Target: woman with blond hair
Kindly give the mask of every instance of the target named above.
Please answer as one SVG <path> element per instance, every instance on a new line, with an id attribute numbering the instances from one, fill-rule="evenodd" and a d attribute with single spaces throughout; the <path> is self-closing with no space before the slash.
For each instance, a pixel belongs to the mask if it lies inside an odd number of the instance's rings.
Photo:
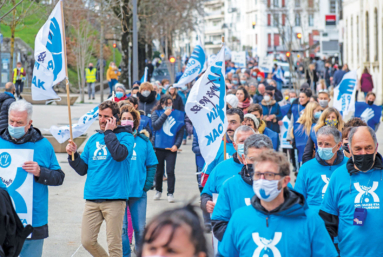
<path id="1" fill-rule="evenodd" d="M 303 113 L 298 120 L 297 123 L 300 124 L 297 128 L 295 127 L 293 131 L 293 136 L 295 140 L 296 147 L 298 151 L 298 162 L 301 162 L 305 147 L 311 131 L 312 129 L 315 125 L 318 119 L 319 118 L 317 113 L 319 113 L 324 109 L 316 102 L 311 102 L 309 103 L 308 103 Z"/>
<path id="2" fill-rule="evenodd" d="M 312 159 L 314 155 L 316 149 L 318 148 L 316 134 L 319 129 L 324 126 L 333 126 L 337 128 L 341 133 L 344 127 L 344 122 L 340 113 L 338 110 L 332 107 L 327 107 L 321 114 L 316 124 L 311 131 L 305 147 L 302 159 L 302 163 L 304 163 Z"/>

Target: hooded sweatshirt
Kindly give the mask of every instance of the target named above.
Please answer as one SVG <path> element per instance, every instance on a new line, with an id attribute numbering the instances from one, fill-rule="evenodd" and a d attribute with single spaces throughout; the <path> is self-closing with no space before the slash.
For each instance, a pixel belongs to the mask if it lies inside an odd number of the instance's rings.
<path id="1" fill-rule="evenodd" d="M 330 165 L 326 162 L 320 158 L 318 153 L 316 153 L 315 158 L 303 164 L 300 169 L 298 175 L 294 188 L 298 192 L 304 196 L 309 207 L 313 209 L 318 212 L 327 188 L 331 176 L 337 168 L 347 163 L 348 159 L 347 157 L 344 157 L 343 152 L 339 150 L 337 153 L 337 157 L 332 165 Z"/>
<path id="2" fill-rule="evenodd" d="M 364 257 L 383 256 L 383 236 L 381 232 L 383 225 L 383 207 L 380 207 L 380 200 L 383 199 L 383 166 L 382 157 L 378 152 L 372 169 L 366 172 L 361 172 L 355 169 L 354 165 L 353 158 L 349 158 L 347 164 L 340 167 L 333 174 L 330 181 L 320 209 L 320 215 L 324 220 L 328 231 L 331 237 L 338 237 L 340 253 L 341 257 Z M 355 208 L 363 208 L 367 210 L 367 216 L 362 226 L 353 225 L 353 223 L 360 221 L 354 219 Z"/>
<path id="3" fill-rule="evenodd" d="M 338 256 L 337 252 L 329 236 L 326 232 L 324 225 L 318 214 L 308 208 L 302 195 L 290 189 L 285 189 L 284 194 L 284 202 L 271 212 L 267 211 L 261 204 L 260 200 L 256 195 L 252 198 L 250 206 L 243 207 L 235 211 L 228 225 L 227 230 L 219 247 L 219 254 L 226 257 L 249 256 L 257 257 L 270 256 L 324 257 L 334 257 Z"/>

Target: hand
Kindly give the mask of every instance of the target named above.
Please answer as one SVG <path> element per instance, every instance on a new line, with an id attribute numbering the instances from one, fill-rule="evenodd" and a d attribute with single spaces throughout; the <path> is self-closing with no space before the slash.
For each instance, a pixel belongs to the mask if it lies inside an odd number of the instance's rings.
<path id="1" fill-rule="evenodd" d="M 25 171 L 32 174 L 37 177 L 41 176 L 40 175 L 40 167 L 37 162 L 29 161 L 28 161 L 24 163 L 22 167 Z"/>
<path id="2" fill-rule="evenodd" d="M 173 111 L 171 109 L 167 109 L 165 112 L 165 113 L 168 117 L 171 113 Z"/>
<path id="3" fill-rule="evenodd" d="M 67 146 L 66 147 L 66 152 L 69 154 L 67 155 L 72 155 L 73 152 L 74 154 L 77 150 L 77 146 L 73 141 L 69 140 L 69 142 Z"/>
<path id="4" fill-rule="evenodd" d="M 111 80 L 108 80 L 108 82 L 111 82 Z"/>
<path id="5" fill-rule="evenodd" d="M 107 120 L 107 123 L 105 127 L 105 131 L 109 130 L 113 130 L 112 131 L 117 127 L 116 123 L 116 119 L 115 117 L 111 117 L 111 118 Z"/>
<path id="6" fill-rule="evenodd" d="M 178 148 L 176 145 L 173 145 L 170 151 L 173 152 L 177 152 Z"/>
<path id="7" fill-rule="evenodd" d="M 214 209 L 215 205 L 216 204 L 212 201 L 208 201 L 206 204 L 206 209 L 208 213 L 212 213 Z"/>
<path id="8" fill-rule="evenodd" d="M 283 121 L 281 119 L 279 122 L 278 120 L 278 125 L 281 126 L 283 125 Z"/>

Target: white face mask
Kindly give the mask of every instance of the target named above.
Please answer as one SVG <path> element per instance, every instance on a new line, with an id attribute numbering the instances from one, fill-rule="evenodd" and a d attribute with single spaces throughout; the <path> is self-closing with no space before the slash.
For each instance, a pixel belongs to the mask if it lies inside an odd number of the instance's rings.
<path id="1" fill-rule="evenodd" d="M 270 96 L 269 95 L 265 95 L 264 98 L 264 99 L 266 102 L 270 101 Z"/>
<path id="2" fill-rule="evenodd" d="M 264 201 L 269 202 L 273 201 L 280 193 L 283 189 L 278 190 L 278 186 L 279 180 L 270 180 L 261 179 L 257 180 L 253 180 L 253 190 L 257 197 Z"/>
<path id="3" fill-rule="evenodd" d="M 147 97 L 149 96 L 151 92 L 146 90 L 147 91 L 143 91 L 142 94 L 141 92 L 142 96 Z"/>

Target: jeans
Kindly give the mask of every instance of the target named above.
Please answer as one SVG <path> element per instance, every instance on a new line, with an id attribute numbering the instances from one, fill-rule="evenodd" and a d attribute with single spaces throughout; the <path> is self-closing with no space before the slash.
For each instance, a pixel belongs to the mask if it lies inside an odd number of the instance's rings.
<path id="1" fill-rule="evenodd" d="M 276 82 L 277 84 L 277 89 L 280 91 L 282 91 L 282 88 L 283 82 L 278 81 Z"/>
<path id="2" fill-rule="evenodd" d="M 95 95 L 95 83 L 93 82 L 91 83 L 87 83 L 88 89 L 88 94 L 89 100 L 92 96 L 94 99 Z"/>
<path id="3" fill-rule="evenodd" d="M 26 239 L 22 248 L 21 252 L 19 256 L 22 257 L 41 257 L 42 255 L 43 249 L 44 239 L 34 240 L 30 240 Z"/>
<path id="4" fill-rule="evenodd" d="M 135 248 L 137 251 L 140 246 L 145 227 L 146 217 L 147 197 L 147 193 L 143 191 L 143 195 L 140 197 L 131 197 L 127 202 L 127 206 L 130 210 L 132 223 L 133 224 L 135 243 Z M 127 212 L 127 207 L 126 210 L 124 217 L 123 224 L 122 245 L 123 243 L 123 257 L 130 257 L 131 255 L 130 243 L 129 238 L 127 232 L 128 225 Z"/>
<path id="5" fill-rule="evenodd" d="M 15 86 L 16 90 L 17 97 L 21 96 L 20 95 L 23 91 L 24 82 L 21 80 L 16 80 Z"/>
<path id="6" fill-rule="evenodd" d="M 158 192 L 162 192 L 163 174 L 164 176 L 165 168 L 165 161 L 166 163 L 166 171 L 168 179 L 167 178 L 168 190 L 168 195 L 174 193 L 175 181 L 175 171 L 174 173 L 175 168 L 177 153 L 178 152 L 171 152 L 170 150 L 160 149 L 156 149 L 156 154 L 158 161 L 158 163 L 155 177 L 156 185 L 156 189 Z"/>
<path id="7" fill-rule="evenodd" d="M 110 95 L 112 95 L 112 92 L 114 89 L 115 84 L 118 82 L 116 79 L 111 79 L 110 83 L 109 81 L 108 83 L 110 90 Z"/>

